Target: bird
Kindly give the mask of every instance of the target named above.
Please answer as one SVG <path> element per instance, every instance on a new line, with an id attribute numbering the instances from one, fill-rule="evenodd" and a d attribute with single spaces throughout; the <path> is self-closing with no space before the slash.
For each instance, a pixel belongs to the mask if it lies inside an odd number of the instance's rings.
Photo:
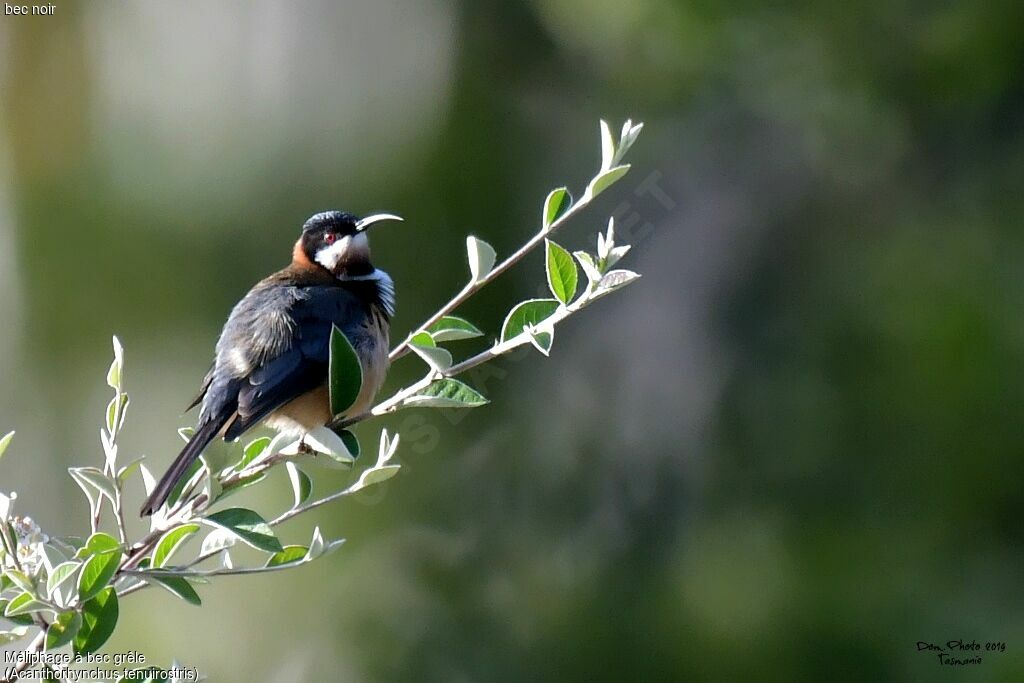
<path id="1" fill-rule="evenodd" d="M 258 282 L 232 309 L 217 342 L 213 362 L 188 410 L 200 405 L 195 432 L 151 492 L 141 509 L 141 516 L 150 516 L 162 507 L 188 468 L 217 436 L 231 442 L 261 423 L 278 431 L 302 435 L 331 421 L 328 376 L 330 338 L 334 325 L 348 338 L 360 362 L 363 377 L 360 393 L 345 415 L 358 415 L 368 410 L 387 373 L 390 321 L 395 311 L 395 287 L 390 275 L 371 264 L 367 228 L 383 221 L 404 220 L 395 214 L 381 213 L 360 217 L 334 209 L 316 214 L 307 219 L 294 246 L 290 265 Z"/>

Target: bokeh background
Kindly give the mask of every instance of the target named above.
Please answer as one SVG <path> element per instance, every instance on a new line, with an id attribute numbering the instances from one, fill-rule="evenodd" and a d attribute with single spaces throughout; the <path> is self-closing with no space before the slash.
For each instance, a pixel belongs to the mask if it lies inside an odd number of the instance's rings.
<path id="1" fill-rule="evenodd" d="M 897 0 L 758 3 L 660 0 L 350 0 L 346 2 L 108 2 L 57 2 L 54 17 L 2 17 L 0 35 L 0 430 L 18 428 L 16 442 L 0 465 L 0 489 L 20 491 L 19 507 L 56 535 L 87 532 L 85 501 L 63 469 L 101 458 L 97 436 L 113 332 L 126 344 L 131 407 L 122 448 L 160 469 L 177 449 L 183 408 L 200 382 L 225 313 L 251 283 L 284 263 L 303 220 L 316 209 L 393 210 L 408 219 L 374 234 L 374 255 L 399 284 L 398 336 L 456 291 L 465 277 L 463 237 L 473 232 L 506 254 L 536 229 L 541 199 L 552 186 L 582 187 L 598 164 L 598 118 L 645 120 L 633 172 L 562 233 L 561 243 L 583 249 L 612 212 L 636 246 L 624 264 L 646 277 L 563 326 L 549 360 L 531 351 L 473 379 L 494 403 L 460 415 L 421 411 L 359 428 L 367 444 L 383 423 L 404 432 L 403 471 L 375 495 L 326 508 L 315 521 L 348 544 L 331 558 L 288 574 L 217 581 L 198 610 L 156 591 L 127 599 L 111 651 L 141 650 L 156 664 L 178 657 L 218 681 L 411 680 L 1023 680 L 1024 662 L 1021 405 L 1024 400 L 1024 4 L 1007 0 L 925 3 Z M 461 311 L 493 332 L 510 304 L 537 293 L 543 264 L 535 255 Z M 916 642 L 1006 641 L 1008 650 L 968 669 L 943 669 Z M 281 473 L 247 503 L 270 514 L 291 495 Z M 395 367 L 389 387 L 414 376 L 416 360 Z M 346 477 L 318 471 L 317 490 L 341 485 Z M 308 538 L 309 520 L 285 528 L 290 541 Z"/>

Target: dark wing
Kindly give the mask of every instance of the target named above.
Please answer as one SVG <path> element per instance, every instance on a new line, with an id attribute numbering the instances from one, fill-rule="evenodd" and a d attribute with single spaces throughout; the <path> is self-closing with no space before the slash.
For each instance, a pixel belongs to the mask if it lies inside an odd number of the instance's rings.
<path id="1" fill-rule="evenodd" d="M 237 396 L 237 414 L 225 432 L 224 438 L 230 440 L 236 438 L 286 403 L 324 384 L 327 380 L 329 356 L 329 343 L 332 326 L 336 324 L 343 329 L 365 318 L 365 306 L 348 290 L 334 286 L 312 286 L 299 288 L 288 312 L 290 320 L 290 337 L 284 351 L 265 357 L 242 381 Z"/>
<path id="2" fill-rule="evenodd" d="M 215 368 L 215 364 L 212 363 L 203 380 L 200 391 L 185 409 L 185 412 L 187 412 L 201 403 L 204 399 L 210 387 L 214 377 Z"/>

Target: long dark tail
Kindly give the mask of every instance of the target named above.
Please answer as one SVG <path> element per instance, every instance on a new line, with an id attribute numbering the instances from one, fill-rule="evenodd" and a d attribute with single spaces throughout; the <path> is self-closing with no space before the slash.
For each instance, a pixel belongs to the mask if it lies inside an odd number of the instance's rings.
<path id="1" fill-rule="evenodd" d="M 174 489 L 178 481 L 207 446 L 216 436 L 227 421 L 229 415 L 222 418 L 215 418 L 200 427 L 186 445 L 157 484 L 141 509 L 141 516 L 147 516 L 151 515 L 164 504 Z"/>

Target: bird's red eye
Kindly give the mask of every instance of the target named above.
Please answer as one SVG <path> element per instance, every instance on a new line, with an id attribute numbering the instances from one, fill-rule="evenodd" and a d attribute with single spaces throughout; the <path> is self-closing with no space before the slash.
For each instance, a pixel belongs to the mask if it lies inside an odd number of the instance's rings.
<path id="1" fill-rule="evenodd" d="M 324 240 L 326 244 L 330 245 L 335 242 L 337 238 L 337 233 L 329 232 L 324 235 Z"/>

